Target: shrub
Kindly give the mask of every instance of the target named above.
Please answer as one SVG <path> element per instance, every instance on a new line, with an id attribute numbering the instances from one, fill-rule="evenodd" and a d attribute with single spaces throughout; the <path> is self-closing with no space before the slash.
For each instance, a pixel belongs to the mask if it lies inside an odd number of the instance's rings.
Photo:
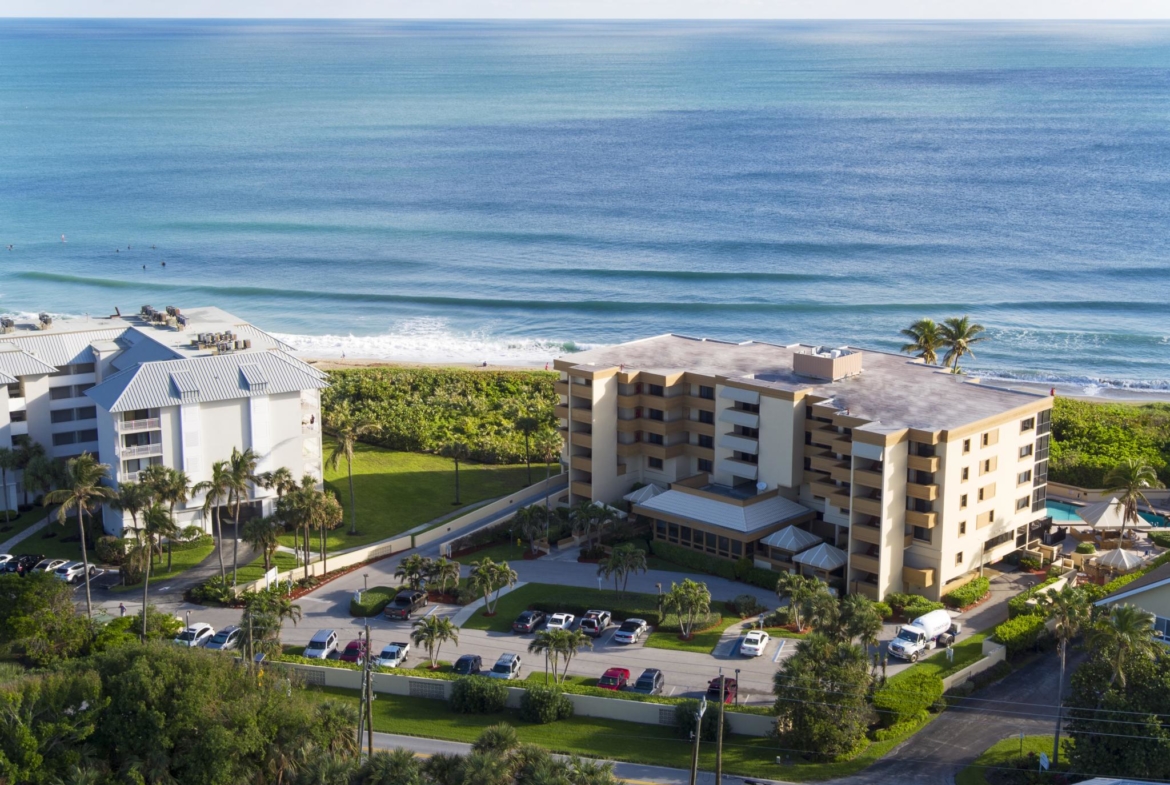
<path id="1" fill-rule="evenodd" d="M 943 602 L 956 608 L 963 608 L 982 600 L 989 592 L 990 582 L 988 578 L 980 577 L 944 595 Z"/>
<path id="2" fill-rule="evenodd" d="M 677 704 L 675 714 L 675 727 L 677 735 L 682 738 L 689 739 L 696 728 L 696 718 L 698 714 L 699 704 L 698 700 L 688 699 Z M 717 707 L 709 705 L 707 710 L 702 717 L 700 733 L 701 740 L 709 742 L 716 741 L 719 733 Z M 723 730 L 725 738 L 729 723 L 725 721 Z"/>
<path id="3" fill-rule="evenodd" d="M 176 541 L 187 542 L 193 542 L 204 536 L 205 532 L 199 526 L 193 525 L 188 525 L 182 529 Z"/>
<path id="4" fill-rule="evenodd" d="M 356 617 L 367 617 L 376 616 L 382 612 L 387 604 L 396 596 L 398 589 L 394 587 L 377 586 L 362 593 L 360 602 L 352 597 L 350 601 L 349 614 Z"/>
<path id="5" fill-rule="evenodd" d="M 1094 554 L 1097 550 L 1093 542 L 1081 542 L 1075 547 L 1075 552 L 1079 554 Z M 1155 535 L 1151 533 L 1150 538 L 1157 544 L 1161 544 L 1154 539 Z"/>
<path id="6" fill-rule="evenodd" d="M 555 687 L 532 686 L 527 688 L 521 698 L 520 717 L 525 721 L 541 724 L 546 724 L 571 717 L 573 713 L 573 705 L 570 699 Z"/>
<path id="7" fill-rule="evenodd" d="M 1016 657 L 1023 653 L 1037 648 L 1042 637 L 1045 633 L 1045 617 L 1033 614 L 1017 616 L 997 626 L 994 633 L 996 640 L 1005 646 L 1009 657 Z"/>
<path id="8" fill-rule="evenodd" d="M 606 557 L 606 552 L 604 547 L 600 545 L 580 549 L 579 557 L 583 559 L 602 559 Z"/>
<path id="9" fill-rule="evenodd" d="M 873 741 L 877 742 L 881 742 L 901 737 L 912 733 L 917 730 L 926 718 L 926 712 L 922 712 L 920 716 L 912 720 L 900 723 L 887 727 L 878 728 L 872 731 L 870 735 Z"/>
<path id="10" fill-rule="evenodd" d="M 102 536 L 97 540 L 95 548 L 95 556 L 100 563 L 116 566 L 122 565 L 125 559 L 126 551 L 126 540 L 120 537 L 108 536 Z"/>
<path id="11" fill-rule="evenodd" d="M 1009 619 L 1021 615 L 1039 613 L 1039 609 L 1035 606 L 1029 606 L 1028 601 L 1038 593 L 1055 582 L 1057 578 L 1051 577 L 1033 587 L 1024 591 L 1012 598 L 1008 602 L 1008 611 Z"/>
<path id="12" fill-rule="evenodd" d="M 764 623 L 766 627 L 785 627 L 791 622 L 791 611 L 789 607 L 783 606 L 776 609 L 765 616 Z"/>
<path id="13" fill-rule="evenodd" d="M 909 669 L 900 674 L 874 693 L 873 700 L 874 708 L 879 712 L 881 726 L 889 728 L 903 723 L 922 722 L 927 712 L 943 695 L 943 681 L 937 674 L 925 672 L 919 669 Z"/>
<path id="14" fill-rule="evenodd" d="M 504 681 L 480 676 L 467 676 L 459 679 L 453 683 L 450 706 L 454 712 L 465 714 L 484 714 L 497 713 L 504 710 L 509 691 Z"/>
<path id="15" fill-rule="evenodd" d="M 1029 571 L 1035 571 L 1040 569 L 1042 565 L 1038 558 L 1030 556 L 1022 556 L 1019 560 L 1018 565 L 1022 570 Z"/>
<path id="16" fill-rule="evenodd" d="M 741 618 L 745 618 L 758 615 L 766 610 L 765 606 L 761 604 L 756 596 L 744 594 L 738 596 L 728 604 L 733 612 Z"/>
<path id="17" fill-rule="evenodd" d="M 216 576 L 203 582 L 188 590 L 187 599 L 193 603 L 206 605 L 210 604 L 229 605 L 235 601 L 235 594 L 228 579 Z"/>
<path id="18" fill-rule="evenodd" d="M 1164 403 L 1137 405 L 1080 401 L 1062 397 L 1055 400 L 1052 417 L 1052 433 L 1053 439 L 1049 469 L 1049 480 L 1090 488 L 1101 488 L 1108 471 L 1124 459 L 1135 458 L 1154 467 L 1163 482 L 1170 482 L 1170 443 L 1164 438 L 1170 426 L 1170 406 Z"/>
<path id="19" fill-rule="evenodd" d="M 912 619 L 919 617 L 935 610 L 942 609 L 945 607 L 943 603 L 931 601 L 924 598 L 919 597 L 916 602 L 907 605 L 903 607 L 903 613 L 907 618 Z"/>
<path id="20" fill-rule="evenodd" d="M 744 558 L 734 562 L 721 559 L 715 559 L 690 549 L 657 540 L 651 540 L 650 547 L 655 556 L 675 564 L 731 580 L 737 580 L 770 591 L 774 591 L 780 574 L 774 571 L 753 566 L 751 560 Z"/>
<path id="21" fill-rule="evenodd" d="M 878 613 L 883 620 L 888 619 L 893 615 L 892 607 L 885 602 L 880 601 L 872 603 L 872 606 Z"/>

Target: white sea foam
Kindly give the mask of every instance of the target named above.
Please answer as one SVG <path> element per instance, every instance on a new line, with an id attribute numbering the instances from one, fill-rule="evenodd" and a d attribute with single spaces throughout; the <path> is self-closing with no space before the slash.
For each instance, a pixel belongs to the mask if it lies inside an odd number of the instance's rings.
<path id="1" fill-rule="evenodd" d="M 1018 373 L 998 371 L 987 371 L 969 370 L 970 375 L 984 381 L 1017 382 L 1033 384 L 1050 384 L 1054 386 L 1076 388 L 1084 395 L 1092 395 L 1103 394 L 1108 391 L 1157 392 L 1170 392 L 1170 379 L 1138 380 L 1112 379 L 1100 377 L 1038 373 Z"/>
<path id="2" fill-rule="evenodd" d="M 461 363 L 488 363 L 494 365 L 541 365 L 567 353 L 588 349 L 592 346 L 539 338 L 497 336 L 485 331 L 460 332 L 452 329 L 446 319 L 423 317 L 396 322 L 386 333 L 371 335 L 309 335 L 273 333 L 277 338 L 295 347 L 297 353 L 307 357 L 369 359 L 430 363 L 452 362 Z"/>

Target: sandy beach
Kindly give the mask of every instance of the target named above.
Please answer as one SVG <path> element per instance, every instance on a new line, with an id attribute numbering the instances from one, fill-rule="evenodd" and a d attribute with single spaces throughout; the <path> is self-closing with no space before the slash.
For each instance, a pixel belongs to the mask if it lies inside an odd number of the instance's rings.
<path id="1" fill-rule="evenodd" d="M 462 370 L 483 371 L 527 371 L 544 370 L 543 365 L 518 365 L 447 362 L 426 363 L 377 359 L 349 358 L 322 358 L 300 357 L 306 362 L 322 370 L 342 370 L 360 368 L 454 368 Z M 551 370 L 551 362 L 548 369 Z"/>

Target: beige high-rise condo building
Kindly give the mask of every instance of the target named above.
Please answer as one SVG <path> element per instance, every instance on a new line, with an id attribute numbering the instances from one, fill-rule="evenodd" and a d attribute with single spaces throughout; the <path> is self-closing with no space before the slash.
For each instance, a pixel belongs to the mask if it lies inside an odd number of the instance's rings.
<path id="1" fill-rule="evenodd" d="M 627 499 L 632 511 L 652 521 L 653 538 L 726 559 L 751 558 L 757 566 L 816 575 L 844 589 L 878 599 L 894 592 L 918 593 L 934 599 L 976 576 L 980 568 L 1034 538 L 1046 515 L 1046 484 L 1052 398 L 994 387 L 900 355 L 856 349 L 726 342 L 665 335 L 563 357 L 555 362 L 572 503 L 585 499 L 612 504 Z"/>

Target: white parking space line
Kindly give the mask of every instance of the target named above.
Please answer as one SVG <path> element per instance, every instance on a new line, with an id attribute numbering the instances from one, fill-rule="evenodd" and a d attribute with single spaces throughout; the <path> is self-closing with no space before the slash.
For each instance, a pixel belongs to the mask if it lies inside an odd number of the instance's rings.
<path id="1" fill-rule="evenodd" d="M 785 640 L 781 639 L 779 642 L 776 653 L 772 659 L 773 664 L 777 663 L 784 649 L 785 645 Z"/>

